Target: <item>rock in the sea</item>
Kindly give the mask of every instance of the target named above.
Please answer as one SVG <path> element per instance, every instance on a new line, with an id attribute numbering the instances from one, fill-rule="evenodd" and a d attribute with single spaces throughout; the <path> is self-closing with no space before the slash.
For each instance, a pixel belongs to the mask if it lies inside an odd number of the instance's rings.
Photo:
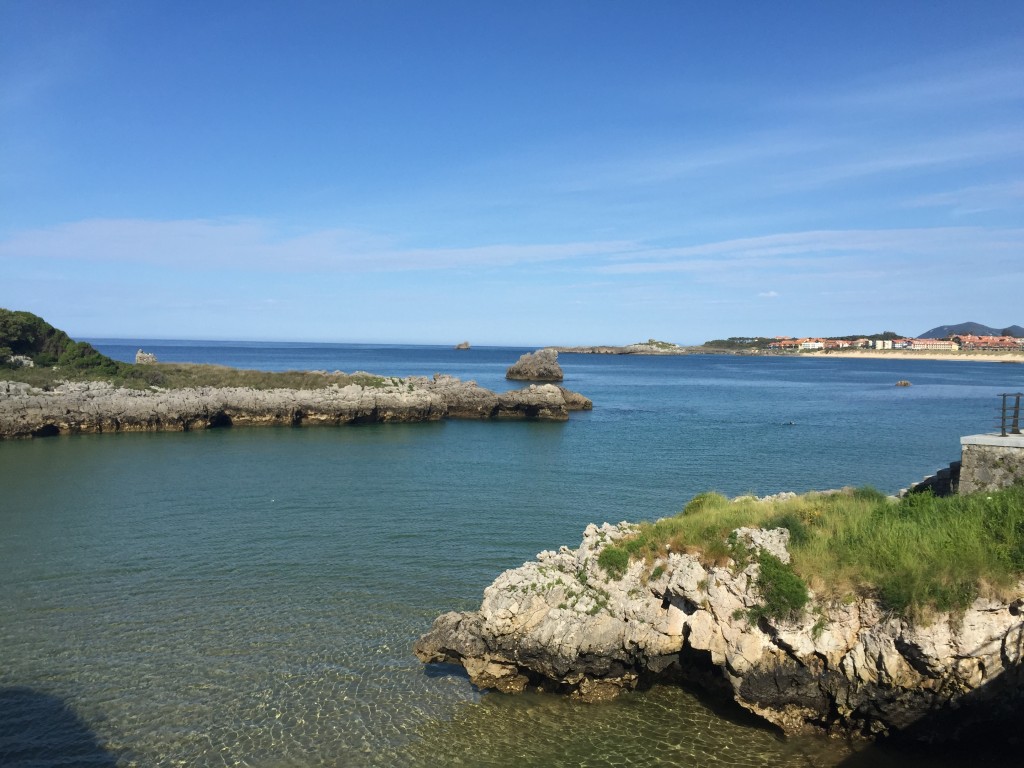
<path id="1" fill-rule="evenodd" d="M 371 386 L 341 381 L 316 389 L 256 389 L 245 387 L 205 387 L 141 390 L 116 387 L 106 382 L 66 382 L 45 390 L 18 383 L 0 382 L 0 438 L 122 431 L 185 431 L 234 425 L 329 425 L 432 421 L 449 418 L 472 419 L 510 419 L 566 421 L 570 411 L 591 408 L 588 398 L 553 385 L 533 385 L 501 394 L 449 376 L 437 375 L 430 379 L 422 377 L 373 377 L 379 382 Z"/>
<path id="2" fill-rule="evenodd" d="M 135 364 L 152 364 L 158 362 L 157 358 L 155 354 L 145 352 L 141 348 L 136 352 L 135 359 Z"/>
<path id="3" fill-rule="evenodd" d="M 760 604 L 758 560 L 723 565 L 703 564 L 696 554 L 669 552 L 649 564 L 633 560 L 620 578 L 611 578 L 597 562 L 603 549 L 633 531 L 629 524 L 609 525 L 587 527 L 580 548 L 541 552 L 536 560 L 502 574 L 485 591 L 479 611 L 444 614 L 413 648 L 420 661 L 463 664 L 475 685 L 512 693 L 529 688 L 566 693 L 587 700 L 600 700 L 636 686 L 638 681 L 691 682 L 722 693 L 790 734 L 809 729 L 852 735 L 902 734 L 923 739 L 950 738 L 974 720 L 1016 715 L 1022 697 L 1024 638 L 1021 603 L 978 600 L 961 616 L 937 615 L 929 623 L 915 623 L 886 612 L 868 596 L 851 603 L 813 599 L 797 618 L 773 619 L 750 611 Z M 740 529 L 735 537 L 753 551 L 762 549 L 788 561 L 788 530 Z"/>
<path id="4" fill-rule="evenodd" d="M 521 356 L 518 361 L 508 368 L 506 378 L 512 380 L 541 381 L 552 382 L 563 380 L 563 373 L 558 361 L 558 353 L 554 350 L 545 348 L 532 353 L 527 353 Z"/>
<path id="5" fill-rule="evenodd" d="M 463 341 L 456 345 L 455 348 L 457 350 L 468 350 L 472 347 L 468 341 Z"/>

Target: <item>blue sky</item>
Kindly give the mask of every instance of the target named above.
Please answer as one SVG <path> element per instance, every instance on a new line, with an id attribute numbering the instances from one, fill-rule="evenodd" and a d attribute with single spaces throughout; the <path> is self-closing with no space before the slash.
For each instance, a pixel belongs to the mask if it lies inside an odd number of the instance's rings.
<path id="1" fill-rule="evenodd" d="M 972 320 L 1000 327 L 1024 321 L 1024 2 L 530 2 L 214 2 L 0 0 L 0 306 L 33 311 L 76 336 L 503 344 L 627 343 L 652 337 L 688 344 L 725 336 L 870 333 L 890 330 L 915 335 L 937 325 Z"/>

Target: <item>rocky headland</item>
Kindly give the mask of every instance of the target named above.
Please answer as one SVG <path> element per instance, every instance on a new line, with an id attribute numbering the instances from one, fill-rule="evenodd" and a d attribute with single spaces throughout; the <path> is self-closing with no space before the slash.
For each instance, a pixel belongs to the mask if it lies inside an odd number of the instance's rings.
<path id="1" fill-rule="evenodd" d="M 582 346 L 553 346 L 544 348 L 561 353 L 584 354 L 639 355 L 682 355 L 699 353 L 706 351 L 697 347 L 686 347 L 667 342 L 652 340 L 622 346 L 610 345 Z"/>
<path id="2" fill-rule="evenodd" d="M 515 419 L 565 421 L 572 410 L 589 410 L 592 406 L 588 398 L 555 385 L 533 385 L 501 394 L 442 374 L 431 378 L 364 377 L 368 383 L 341 383 L 306 389 L 201 386 L 169 389 L 154 387 L 139 389 L 118 386 L 102 381 L 64 382 L 44 389 L 20 382 L 0 381 L 0 438 L 128 431 L 184 431 L 236 425 L 336 425 L 387 422 L 415 422 L 448 419 Z"/>
<path id="3" fill-rule="evenodd" d="M 535 560 L 502 574 L 486 589 L 478 611 L 444 613 L 413 648 L 420 661 L 461 664 L 477 687 L 511 693 L 532 689 L 566 694 L 595 702 L 627 690 L 655 683 L 694 683 L 715 695 L 726 697 L 790 734 L 811 730 L 846 736 L 900 734 L 916 739 L 956 738 L 958 729 L 1019 710 L 1024 632 L 1021 600 L 976 599 L 962 612 L 932 614 L 926 621 L 903 618 L 869 595 L 843 599 L 813 594 L 801 609 L 781 619 L 764 614 L 763 552 L 785 564 L 789 562 L 789 529 L 740 528 L 729 538 L 750 556 L 710 563 L 697 552 L 665 550 L 652 561 L 632 560 L 616 572 L 601 566 L 602 552 L 636 533 L 636 525 L 589 525 L 578 548 L 541 552 Z"/>

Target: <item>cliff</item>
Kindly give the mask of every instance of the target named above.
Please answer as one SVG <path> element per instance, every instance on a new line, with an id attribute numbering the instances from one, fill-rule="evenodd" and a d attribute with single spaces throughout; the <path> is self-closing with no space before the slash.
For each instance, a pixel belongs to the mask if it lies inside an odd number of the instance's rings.
<path id="1" fill-rule="evenodd" d="M 256 389 L 248 387 L 194 387 L 178 389 L 130 389 L 99 381 L 67 382 L 46 389 L 15 382 L 0 382 L 0 438 L 126 431 L 184 431 L 234 425 L 296 425 L 434 421 L 449 418 L 474 419 L 517 419 L 565 421 L 570 411 L 590 409 L 592 402 L 583 396 L 552 385 L 533 386 L 500 394 L 448 376 L 435 375 L 432 380 L 420 377 L 372 379 L 375 385 L 346 384 L 306 389 Z"/>
<path id="2" fill-rule="evenodd" d="M 951 738 L 975 719 L 994 719 L 1019 707 L 1024 646 L 1023 600 L 975 599 L 963 613 L 938 613 L 918 622 L 899 616 L 868 595 L 852 600 L 809 595 L 807 604 L 779 619 L 764 609 L 769 588 L 761 573 L 767 562 L 789 562 L 788 529 L 739 528 L 730 538 L 750 555 L 709 565 L 695 552 L 666 550 L 651 562 L 632 560 L 613 576 L 601 564 L 602 552 L 638 531 L 632 524 L 588 526 L 579 548 L 540 552 L 535 561 L 501 574 L 485 592 L 479 611 L 443 614 L 413 648 L 420 661 L 462 664 L 476 686 L 512 693 L 533 689 L 563 693 L 591 701 L 605 699 L 642 684 L 691 682 L 729 698 L 790 734 L 810 729 L 845 735 L 913 734 L 914 738 Z"/>

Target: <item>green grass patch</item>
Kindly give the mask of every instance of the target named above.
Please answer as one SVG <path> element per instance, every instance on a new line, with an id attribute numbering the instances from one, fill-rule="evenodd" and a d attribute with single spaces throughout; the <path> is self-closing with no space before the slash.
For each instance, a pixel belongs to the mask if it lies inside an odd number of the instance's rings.
<path id="1" fill-rule="evenodd" d="M 151 388 L 176 389 L 203 387 L 244 387 L 261 390 L 276 389 L 316 389 L 353 384 L 374 388 L 394 387 L 411 391 L 415 388 L 412 383 L 368 374 L 337 374 L 302 371 L 273 372 L 239 369 L 214 365 L 163 363 L 136 365 L 111 360 L 95 353 L 96 357 L 76 349 L 76 354 L 60 360 L 55 366 L 6 369 L 0 372 L 0 379 L 23 382 L 39 388 L 53 388 L 63 381 L 105 381 L 117 386 L 139 389 Z"/>
<path id="2" fill-rule="evenodd" d="M 808 589 L 804 580 L 797 575 L 791 566 L 784 564 L 778 557 L 762 551 L 758 556 L 759 570 L 757 585 L 763 602 L 751 610 L 750 617 L 753 622 L 763 616 L 778 619 L 797 618 L 809 599 Z"/>
<path id="3" fill-rule="evenodd" d="M 823 596 L 842 599 L 863 594 L 874 595 L 888 609 L 909 617 L 919 617 L 932 610 L 962 610 L 981 594 L 1007 598 L 1024 574 L 1024 484 L 995 492 L 938 498 L 926 493 L 893 500 L 870 488 L 827 494 L 812 493 L 778 501 L 760 502 L 750 497 L 732 501 L 718 494 L 698 494 L 678 516 L 638 525 L 636 533 L 603 550 L 599 562 L 609 575 L 624 574 L 630 557 L 652 562 L 669 551 L 697 553 L 705 564 L 743 564 L 748 556 L 729 534 L 740 526 L 789 529 L 792 565 L 781 570 L 761 558 L 761 572 L 768 581 L 759 585 L 765 598 L 764 615 L 780 616 L 801 609 L 801 585 Z"/>
<path id="4" fill-rule="evenodd" d="M 623 548 L 612 544 L 603 548 L 598 557 L 598 564 L 606 573 L 610 578 L 619 579 L 625 574 L 628 568 L 630 560 L 630 552 Z"/>

